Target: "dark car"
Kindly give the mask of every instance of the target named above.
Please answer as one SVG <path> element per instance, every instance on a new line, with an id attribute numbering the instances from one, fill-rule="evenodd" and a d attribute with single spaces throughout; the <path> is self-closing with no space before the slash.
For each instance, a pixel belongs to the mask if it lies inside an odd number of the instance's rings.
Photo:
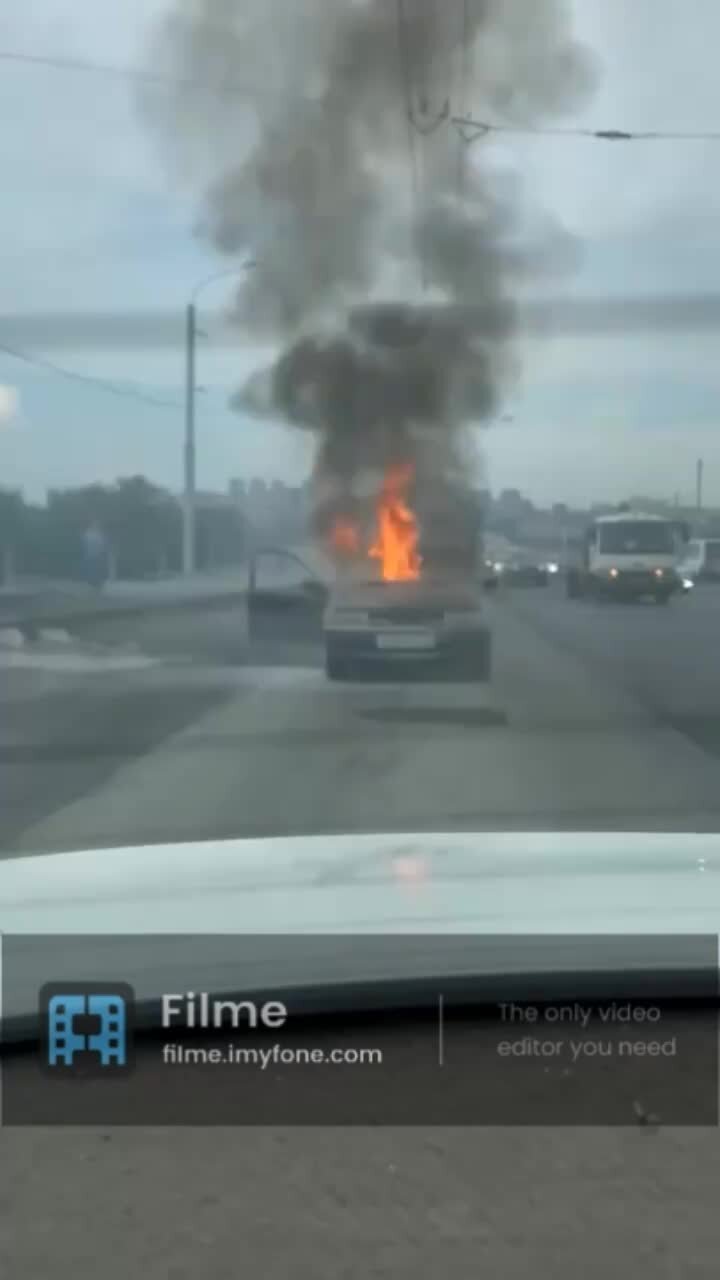
<path id="1" fill-rule="evenodd" d="M 499 572 L 503 583 L 509 586 L 530 586 L 544 587 L 548 585 L 550 571 L 548 565 L 531 557 L 514 557 L 502 566 Z"/>
<path id="2" fill-rule="evenodd" d="M 473 582 L 418 580 L 402 582 L 344 581 L 333 589 L 324 614 L 323 627 L 327 674 L 330 679 L 349 679 L 359 667 L 417 664 L 427 668 L 441 667 L 460 680 L 488 681 L 490 677 L 490 632 L 485 620 L 481 587 Z"/>

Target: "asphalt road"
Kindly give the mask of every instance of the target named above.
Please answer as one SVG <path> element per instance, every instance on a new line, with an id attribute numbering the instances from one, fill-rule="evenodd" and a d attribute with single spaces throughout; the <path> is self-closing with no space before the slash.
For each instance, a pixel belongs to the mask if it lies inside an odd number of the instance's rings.
<path id="1" fill-rule="evenodd" d="M 665 724 L 676 728 L 712 755 L 720 756 L 720 666 L 718 648 L 720 633 L 720 587 L 703 584 L 687 597 L 672 601 L 669 607 L 659 608 L 652 603 L 600 603 L 588 601 L 566 601 L 559 590 L 513 592 L 510 603 L 514 611 L 543 637 L 587 663 L 588 677 L 599 671 Z"/>
<path id="2" fill-rule="evenodd" d="M 67 642 L 0 654 L 0 788 L 0 851 L 5 856 L 26 852 L 297 831 L 499 829 L 503 828 L 720 830 L 720 689 L 716 659 L 720 593 L 708 588 L 665 608 L 567 602 L 557 588 L 508 592 L 487 606 L 494 633 L 494 677 L 490 686 L 398 680 L 333 686 L 323 677 L 320 645 L 279 618 L 252 644 L 241 607 L 144 620 L 113 620 Z"/>

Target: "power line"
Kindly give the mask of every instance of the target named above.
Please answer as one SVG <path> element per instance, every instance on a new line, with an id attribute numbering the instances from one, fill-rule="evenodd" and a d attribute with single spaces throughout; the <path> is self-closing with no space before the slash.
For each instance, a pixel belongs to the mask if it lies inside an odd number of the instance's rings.
<path id="1" fill-rule="evenodd" d="M 398 50 L 401 68 L 403 91 L 403 107 L 406 120 L 407 139 L 410 167 L 412 200 L 416 217 L 419 211 L 420 195 L 420 176 L 412 111 L 413 84 L 407 36 L 406 16 L 403 0 L 396 0 Z M 421 282 L 425 285 L 425 275 L 424 260 L 421 252 L 420 259 Z"/>
<path id="2" fill-rule="evenodd" d="M 452 116 L 449 122 L 459 131 L 465 143 L 472 143 L 490 134 L 502 134 L 524 136 L 570 137 L 614 142 L 619 141 L 695 141 L 720 142 L 720 131 L 641 131 L 618 129 L 597 129 L 573 127 L 527 126 L 504 124 L 476 120 L 468 116 Z"/>
<path id="3" fill-rule="evenodd" d="M 470 0 L 461 0 L 462 8 L 461 62 L 460 73 L 460 108 L 463 118 L 468 115 L 468 95 L 471 76 L 471 47 L 469 35 L 470 29 Z M 467 146 L 464 138 L 461 134 L 459 138 L 458 161 L 458 193 L 462 199 L 465 193 L 467 173 Z"/>
<path id="4" fill-rule="evenodd" d="M 150 405 L 161 408 L 178 409 L 179 405 L 166 401 L 160 400 L 141 390 L 119 385 L 110 381 L 68 369 L 44 358 L 4 344 L 0 344 L 0 352 L 18 360 L 65 378 L 99 388 L 115 395 L 141 401 Z"/>
<path id="5" fill-rule="evenodd" d="M 406 20 L 403 0 L 397 0 L 396 6 L 397 12 L 397 25 L 398 45 L 401 67 L 403 90 L 403 103 L 407 126 L 407 136 L 414 198 L 417 199 L 419 192 L 419 179 L 415 148 L 415 137 L 412 116 L 412 103 L 413 89 L 409 50 L 407 40 Z"/>
<path id="6" fill-rule="evenodd" d="M 425 0 L 425 11 L 420 17 L 418 40 L 420 46 L 419 61 L 422 71 L 418 77 L 419 83 L 417 110 L 413 110 L 413 124 L 420 137 L 420 150 L 423 170 L 422 179 L 424 204 L 428 203 L 437 181 L 438 166 L 443 186 L 447 181 L 447 146 L 445 138 L 437 146 L 432 140 L 451 115 L 456 67 L 456 49 L 457 35 L 453 19 L 456 10 L 448 11 L 435 0 Z M 463 100 L 458 104 L 461 111 L 468 111 L 468 101 Z"/>
<path id="7" fill-rule="evenodd" d="M 146 68 L 104 63 L 88 59 L 59 57 L 52 55 L 31 54 L 13 50 L 0 50 L 0 62 L 14 63 L 55 69 L 60 71 L 115 76 L 119 78 L 211 91 L 218 94 L 246 95 L 267 92 L 262 86 L 238 81 L 213 83 L 196 78 L 184 78 Z"/>
<path id="8" fill-rule="evenodd" d="M 467 115 L 450 116 L 445 106 L 427 125 L 417 119 L 412 102 L 412 85 L 405 89 L 409 93 L 408 110 L 410 127 L 421 133 L 431 132 L 447 120 L 464 135 L 467 143 L 492 133 L 525 136 L 569 137 L 608 141 L 693 141 L 720 142 L 720 130 L 649 130 L 603 129 L 508 125 L 476 120 Z M 0 49 L 0 62 L 51 68 L 60 71 L 114 76 L 121 78 L 202 90 L 220 95 L 271 95 L 272 91 L 267 86 L 249 82 L 231 81 L 212 82 L 195 77 L 187 78 L 139 67 L 99 62 L 89 59 L 60 57 L 52 55 L 31 54 L 16 50 Z M 398 0 L 399 22 L 402 43 L 404 25 L 402 0 Z"/>

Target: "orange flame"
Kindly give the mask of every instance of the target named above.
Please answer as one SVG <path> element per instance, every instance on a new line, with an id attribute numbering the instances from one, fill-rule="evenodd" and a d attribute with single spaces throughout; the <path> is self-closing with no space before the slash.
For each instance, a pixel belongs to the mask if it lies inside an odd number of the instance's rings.
<path id="1" fill-rule="evenodd" d="M 418 522 L 407 501 L 407 492 L 415 474 L 411 464 L 393 466 L 387 470 L 377 505 L 377 535 L 367 554 L 380 561 L 382 579 L 386 581 L 409 581 L 419 579 L 422 561 L 417 549 L 419 538 Z"/>
<path id="2" fill-rule="evenodd" d="M 360 532 L 354 523 L 347 518 L 337 517 L 329 533 L 329 541 L 333 550 L 340 555 L 352 556 L 360 553 Z"/>

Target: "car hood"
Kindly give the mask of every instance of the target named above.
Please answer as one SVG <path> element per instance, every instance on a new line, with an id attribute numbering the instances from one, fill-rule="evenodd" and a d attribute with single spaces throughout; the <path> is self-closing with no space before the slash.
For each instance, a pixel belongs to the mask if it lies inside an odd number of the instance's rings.
<path id="1" fill-rule="evenodd" d="M 0 929 L 5 933 L 100 933 L 413 932 L 720 933 L 720 851 L 714 834 L 560 833 L 481 833 L 396 834 L 261 838 L 97 850 L 13 858 L 0 862 Z"/>
<path id="2" fill-rule="evenodd" d="M 313 992 L 328 984 L 342 994 L 344 984 L 455 972 L 460 951 L 482 940 L 502 951 L 498 972 L 538 972 L 553 948 L 552 972 L 564 967 L 576 992 L 577 962 L 547 935 L 622 934 L 610 944 L 610 961 L 623 972 L 636 961 L 636 935 L 717 935 L 720 930 L 720 859 L 715 835 L 535 834 L 408 834 L 256 839 L 93 851 L 10 859 L 0 863 L 0 927 L 3 932 L 3 1033 L 13 1039 L 35 1034 L 39 992 L 47 981 L 129 982 L 138 1001 L 154 1001 L 165 991 L 232 991 L 255 976 L 257 986 L 283 989 L 296 983 Z M 444 935 L 431 944 L 412 942 L 398 953 L 398 935 Z M 359 934 L 376 934 L 375 947 L 358 946 Z M 592 965 L 601 968 L 601 939 L 595 939 Z M 649 940 L 662 961 L 668 947 Z M 274 934 L 265 943 L 242 935 Z M 528 935 L 508 947 L 508 935 Z"/>

